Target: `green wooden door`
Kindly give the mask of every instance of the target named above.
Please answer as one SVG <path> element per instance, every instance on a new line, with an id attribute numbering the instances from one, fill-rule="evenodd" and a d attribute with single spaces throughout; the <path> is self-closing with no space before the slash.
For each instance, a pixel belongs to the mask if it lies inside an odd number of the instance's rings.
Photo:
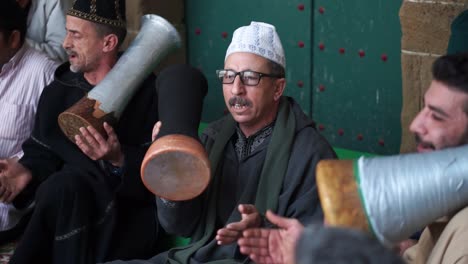
<path id="1" fill-rule="evenodd" d="M 401 33 L 398 12 L 402 1 L 374 0 L 331 0 L 303 1 L 273 0 L 241 0 L 233 1 L 211 0 L 185 0 L 188 49 L 188 61 L 206 74 L 209 82 L 209 93 L 206 99 L 202 118 L 203 122 L 213 121 L 226 113 L 221 85 L 215 77 L 215 70 L 223 67 L 225 53 L 235 29 L 254 21 L 266 22 L 275 25 L 285 49 L 287 87 L 285 93 L 295 98 L 307 113 L 316 120 L 318 128 L 334 147 L 380 154 L 398 153 L 400 142 L 401 83 L 400 44 Z"/>

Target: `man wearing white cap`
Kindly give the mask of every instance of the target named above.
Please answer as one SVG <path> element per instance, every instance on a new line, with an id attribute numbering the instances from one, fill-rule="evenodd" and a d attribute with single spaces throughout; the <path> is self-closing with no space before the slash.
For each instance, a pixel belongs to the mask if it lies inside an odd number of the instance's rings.
<path id="1" fill-rule="evenodd" d="M 241 27 L 234 32 L 232 41 L 226 53 L 224 68 L 216 72 L 222 85 L 225 103 L 231 114 L 209 125 L 200 138 L 209 155 L 213 176 L 210 186 L 200 196 L 188 201 L 172 202 L 157 198 L 158 216 L 161 224 L 167 232 L 191 238 L 192 244 L 182 249 L 172 249 L 147 261 L 133 261 L 130 263 L 176 263 L 237 262 L 250 261 L 247 256 L 241 254 L 236 242 L 245 228 L 269 225 L 261 216 L 269 209 L 282 216 L 293 217 L 302 222 L 322 221 L 322 213 L 315 185 L 315 166 L 320 159 L 335 158 L 335 153 L 326 141 L 316 130 L 313 122 L 293 99 L 282 95 L 286 85 L 284 51 L 274 26 L 265 23 L 253 22 L 248 26 Z"/>

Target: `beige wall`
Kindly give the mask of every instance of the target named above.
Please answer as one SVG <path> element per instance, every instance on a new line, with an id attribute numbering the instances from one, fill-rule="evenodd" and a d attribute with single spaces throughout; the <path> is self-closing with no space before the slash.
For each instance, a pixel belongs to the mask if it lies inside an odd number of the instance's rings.
<path id="1" fill-rule="evenodd" d="M 412 120 L 423 106 L 423 96 L 431 81 L 431 66 L 435 59 L 441 55 L 445 54 L 450 34 L 450 24 L 457 15 L 468 7 L 468 0 L 404 0 L 400 10 L 400 18 L 402 29 L 402 38 L 401 43 L 402 51 L 401 55 L 402 71 L 402 93 L 403 97 L 401 121 L 402 125 L 402 140 L 400 149 L 402 153 L 409 152 L 413 152 L 415 149 L 414 137 L 409 131 L 409 126 Z"/>

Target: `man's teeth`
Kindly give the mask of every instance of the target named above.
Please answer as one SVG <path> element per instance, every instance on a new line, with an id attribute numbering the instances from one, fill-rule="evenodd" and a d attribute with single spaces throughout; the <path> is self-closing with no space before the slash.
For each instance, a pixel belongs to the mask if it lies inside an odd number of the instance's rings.
<path id="1" fill-rule="evenodd" d="M 244 106 L 238 103 L 234 105 L 234 108 L 239 109 L 244 107 Z"/>

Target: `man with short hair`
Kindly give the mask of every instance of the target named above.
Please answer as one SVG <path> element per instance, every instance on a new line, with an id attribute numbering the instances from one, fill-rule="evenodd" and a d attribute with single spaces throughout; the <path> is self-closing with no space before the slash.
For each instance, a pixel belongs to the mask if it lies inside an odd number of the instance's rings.
<path id="1" fill-rule="evenodd" d="M 261 216 L 268 208 L 283 216 L 294 217 L 305 223 L 322 220 L 322 214 L 315 183 L 315 166 L 320 159 L 335 158 L 335 154 L 330 146 L 315 128 L 314 123 L 301 109 L 294 99 L 282 95 L 286 86 L 284 51 L 274 26 L 259 22 L 253 22 L 249 25 L 241 27 L 234 32 L 232 41 L 226 53 L 224 68 L 217 71 L 217 76 L 222 84 L 224 99 L 230 114 L 209 125 L 201 136 L 201 140 L 209 154 L 212 172 L 212 180 L 207 189 L 199 196 L 189 201 L 175 202 L 157 197 L 158 217 L 163 228 L 169 233 L 192 238 L 189 247 L 172 249 L 147 261 L 133 261 L 130 263 L 175 263 L 238 262 L 249 261 L 247 256 L 241 254 L 236 242 L 245 228 L 267 226 L 268 224 Z"/>
<path id="2" fill-rule="evenodd" d="M 125 0 L 77 0 L 68 12 L 66 23 L 67 34 L 63 44 L 70 62 L 60 66 L 55 73 L 55 80 L 44 89 L 39 104 L 32 136 L 23 144 L 24 156 L 18 161 L 2 161 L 3 170 L 0 174 L 0 199 L 5 202 L 36 204 L 32 217 L 10 263 L 93 263 L 115 259 L 146 258 L 155 252 L 159 231 L 155 211 L 156 207 L 154 197 L 141 183 L 139 172 L 142 159 L 150 143 L 153 124 L 158 120 L 158 105 L 155 84 L 155 76 L 151 75 L 143 81 L 123 111 L 118 122 L 112 127 L 104 122 L 105 135 L 101 135 L 92 126 L 80 128 L 81 134 L 75 137 L 75 142 L 71 142 L 60 129 L 57 121 L 58 115 L 76 103 L 107 76 L 118 60 L 118 48 L 126 36 Z"/>
<path id="3" fill-rule="evenodd" d="M 438 58 L 435 62 L 432 69 L 433 79 L 424 97 L 424 107 L 411 123 L 410 129 L 415 135 L 418 152 L 426 152 L 464 145 L 468 143 L 468 53 L 461 53 L 453 55 L 448 55 Z M 421 235 L 418 243 L 404 252 L 403 257 L 407 263 L 441 263 L 445 264 L 462 263 L 468 263 L 468 244 L 466 240 L 468 233 L 468 206 L 453 215 L 437 221 L 427 226 Z"/>
<path id="4" fill-rule="evenodd" d="M 468 53 L 463 54 L 447 55 L 438 58 L 434 63 L 432 69 L 433 79 L 424 97 L 424 107 L 414 119 L 410 126 L 410 130 L 414 133 L 417 144 L 417 149 L 419 153 L 460 146 L 468 143 Z M 441 220 L 429 225 L 424 231 L 416 245 L 406 250 L 402 258 L 408 263 L 464 263 L 468 261 L 468 244 L 466 240 L 468 233 L 468 206 L 450 218 Z M 239 241 L 241 252 L 248 254 L 258 263 L 290 263 L 283 259 L 295 259 L 287 249 L 293 248 L 301 232 L 302 225 L 293 219 L 289 219 L 277 216 L 269 212 L 266 217 L 280 228 L 278 229 L 252 229 L 244 232 L 244 238 Z"/>
<path id="5" fill-rule="evenodd" d="M 7 159 L 16 160 L 22 157 L 21 145 L 29 136 L 33 128 L 35 115 L 40 95 L 44 87 L 52 81 L 54 72 L 58 64 L 40 52 L 35 50 L 25 42 L 26 26 L 26 16 L 14 0 L 0 1 L 0 103 L 1 107 L 0 116 L 0 159 Z M 22 217 L 31 212 L 32 206 L 24 207 L 16 207 L 11 204 L 0 203 L 0 244 L 16 239 L 22 232 L 27 221 L 27 217 Z M 0 163 L 0 171 L 3 169 Z"/>

